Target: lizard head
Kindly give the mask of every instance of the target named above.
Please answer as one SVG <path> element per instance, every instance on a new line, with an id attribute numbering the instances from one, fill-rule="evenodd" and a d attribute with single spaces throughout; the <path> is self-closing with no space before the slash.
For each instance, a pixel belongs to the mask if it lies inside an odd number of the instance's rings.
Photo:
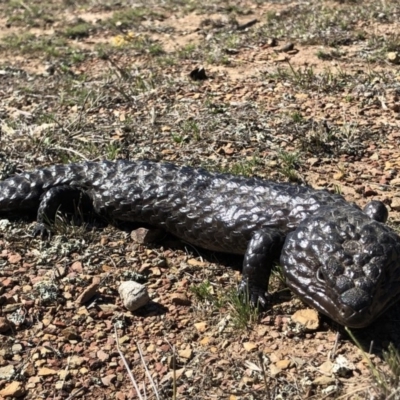
<path id="1" fill-rule="evenodd" d="M 363 210 L 349 204 L 342 207 L 322 207 L 312 216 L 301 222 L 297 229 L 287 235 L 281 257 L 281 263 L 289 288 L 303 300 L 310 305 L 339 323 L 348 327 L 359 328 L 367 326 L 396 301 L 400 298 L 400 237 L 383 223 L 369 218 L 371 217 L 385 221 L 387 216 L 378 203 L 370 205 Z"/>

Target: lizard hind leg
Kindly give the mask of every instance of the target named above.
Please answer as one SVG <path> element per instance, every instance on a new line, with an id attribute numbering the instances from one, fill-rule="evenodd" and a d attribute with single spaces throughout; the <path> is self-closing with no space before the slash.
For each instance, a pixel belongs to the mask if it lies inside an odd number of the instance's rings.
<path id="1" fill-rule="evenodd" d="M 66 185 L 61 185 L 59 186 L 55 186 L 46 191 L 41 197 L 37 215 L 37 222 L 32 232 L 33 236 L 42 236 L 40 237 L 50 236 L 51 228 L 55 221 L 56 215 L 59 210 L 69 214 L 77 214 L 80 210 L 84 213 L 89 210 L 93 210 L 93 203 L 88 193 L 82 188 Z"/>

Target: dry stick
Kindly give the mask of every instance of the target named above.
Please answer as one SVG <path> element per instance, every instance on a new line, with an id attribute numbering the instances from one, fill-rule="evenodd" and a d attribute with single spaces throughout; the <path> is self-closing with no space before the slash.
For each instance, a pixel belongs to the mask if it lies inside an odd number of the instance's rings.
<path id="1" fill-rule="evenodd" d="M 262 353 L 260 352 L 259 351 L 258 355 L 260 363 L 262 369 L 264 382 L 265 386 L 265 391 L 267 396 L 267 400 L 271 400 L 270 392 L 269 389 L 266 374 L 265 368 L 263 360 Z"/>
<path id="2" fill-rule="evenodd" d="M 52 147 L 57 150 L 62 150 L 68 152 L 70 152 L 81 157 L 83 160 L 88 161 L 88 158 L 83 154 L 73 149 L 67 148 L 60 146 L 57 145 Z"/>
<path id="3" fill-rule="evenodd" d="M 175 346 L 172 346 L 170 342 L 166 339 L 165 339 L 166 341 L 169 345 L 172 351 L 172 360 L 173 366 L 172 364 L 173 372 L 173 395 L 172 400 L 176 400 L 176 392 L 177 394 L 176 385 L 176 361 L 175 350 Z"/>
<path id="4" fill-rule="evenodd" d="M 173 353 L 173 389 L 173 400 L 176 400 L 177 397 L 176 396 L 177 391 L 176 384 L 176 358 L 175 349 L 174 345 L 172 349 Z"/>
<path id="5" fill-rule="evenodd" d="M 370 391 L 371 389 L 371 385 L 364 385 L 366 386 L 361 386 L 356 389 L 350 391 L 345 394 L 340 396 L 335 399 L 338 400 L 347 400 L 353 398 L 352 395 L 355 394 L 359 393 L 366 390 Z M 332 393 L 328 393 L 328 394 L 324 396 L 321 400 L 326 398 L 332 395 Z M 387 400 L 390 398 L 385 398 L 385 400 Z M 354 398 L 362 398 L 360 397 L 355 397 Z M 372 398 L 376 398 L 374 397 L 369 397 Z"/>
<path id="6" fill-rule="evenodd" d="M 72 357 L 69 356 L 67 361 L 67 365 L 65 369 L 64 379 L 63 377 L 61 388 L 63 388 L 65 383 L 65 381 L 67 377 L 67 373 L 69 369 L 70 362 L 70 358 Z"/>
<path id="7" fill-rule="evenodd" d="M 84 387 L 82 387 L 75 392 L 70 395 L 67 399 L 67 400 L 71 400 L 77 396 L 77 395 L 82 394 L 80 393 L 86 390 L 86 388 Z"/>
<path id="8" fill-rule="evenodd" d="M 145 361 L 139 344 L 137 342 L 136 344 L 137 348 L 138 348 L 141 359 L 142 362 L 145 368 L 146 374 L 148 377 L 152 386 L 157 399 L 159 400 L 159 397 L 156 386 L 152 377 L 148 369 Z"/>
<path id="9" fill-rule="evenodd" d="M 350 337 L 356 345 L 360 351 L 364 359 L 367 363 L 372 374 L 375 380 L 375 381 L 379 387 L 385 386 L 385 382 L 383 382 L 384 378 L 380 373 L 373 363 L 370 358 L 365 352 L 362 347 L 359 341 L 358 341 L 353 333 L 350 328 L 346 327 L 345 326 L 345 330 Z"/>
<path id="10" fill-rule="evenodd" d="M 400 388 L 398 389 L 397 389 L 386 398 L 386 400 L 389 400 L 397 398 L 396 396 L 400 393 Z"/>
<path id="11" fill-rule="evenodd" d="M 129 366 L 125 358 L 120 349 L 119 344 L 119 340 L 117 332 L 116 324 L 114 324 L 114 330 L 116 339 L 116 343 L 117 349 L 122 360 L 130 378 L 132 383 L 134 386 L 138 396 L 140 400 L 144 400 L 142 396 L 141 395 L 140 391 L 136 382 L 131 371 L 130 372 Z"/>
<path id="12" fill-rule="evenodd" d="M 21 0 L 20 2 L 19 2 L 21 6 L 27 10 L 31 15 L 34 14 L 32 10 L 32 8 L 31 8 L 26 4 L 25 3 L 25 2 Z"/>
<path id="13" fill-rule="evenodd" d="M 371 354 L 372 354 L 373 349 L 374 345 L 374 340 L 371 340 L 369 349 L 368 353 Z"/>
<path id="14" fill-rule="evenodd" d="M 197 248 L 191 244 L 185 241 L 183 241 L 184 244 L 192 248 L 197 254 L 201 261 L 202 262 L 204 262 L 203 258 Z M 185 250 L 187 254 L 188 256 L 189 254 L 189 252 L 185 245 Z"/>
<path id="15" fill-rule="evenodd" d="M 93 91 L 89 91 L 86 95 L 82 105 L 81 108 L 81 112 L 79 114 L 78 126 L 80 127 L 81 125 L 82 119 L 84 112 L 84 108 L 90 95 L 92 92 Z M 70 127 L 72 124 L 71 122 Z M 74 120 L 73 122 L 75 122 Z"/>
<path id="16" fill-rule="evenodd" d="M 147 396 L 145 383 L 143 382 L 141 382 L 142 384 L 143 391 L 145 399 L 146 400 L 147 400 Z"/>
<path id="17" fill-rule="evenodd" d="M 338 347 L 340 336 L 339 330 L 336 335 L 334 346 L 332 350 L 332 353 L 330 355 L 330 359 L 333 360 L 336 354 L 337 349 Z"/>

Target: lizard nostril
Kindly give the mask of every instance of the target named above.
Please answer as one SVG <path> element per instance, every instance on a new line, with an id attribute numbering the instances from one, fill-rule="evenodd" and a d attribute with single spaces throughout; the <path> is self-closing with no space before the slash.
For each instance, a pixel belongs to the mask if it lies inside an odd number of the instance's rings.
<path id="1" fill-rule="evenodd" d="M 323 273 L 320 267 L 317 271 L 316 276 L 318 280 L 318 281 L 323 282 L 325 282 L 325 278 Z"/>

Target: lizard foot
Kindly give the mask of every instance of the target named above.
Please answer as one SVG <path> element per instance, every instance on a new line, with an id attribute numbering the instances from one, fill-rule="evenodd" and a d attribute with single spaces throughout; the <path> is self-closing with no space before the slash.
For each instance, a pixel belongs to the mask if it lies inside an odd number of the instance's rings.
<path id="1" fill-rule="evenodd" d="M 50 239 L 51 237 L 51 232 L 50 230 L 45 224 L 41 223 L 36 223 L 36 224 L 32 231 L 32 236 L 35 237 L 40 236 L 41 239 L 46 239 L 44 238 Z"/>
<path id="2" fill-rule="evenodd" d="M 258 308 L 265 309 L 268 303 L 269 295 L 265 290 L 266 289 L 256 286 L 250 286 L 248 282 L 243 279 L 239 285 L 238 294 L 244 297 L 244 299 L 248 299 L 253 306 Z"/>

